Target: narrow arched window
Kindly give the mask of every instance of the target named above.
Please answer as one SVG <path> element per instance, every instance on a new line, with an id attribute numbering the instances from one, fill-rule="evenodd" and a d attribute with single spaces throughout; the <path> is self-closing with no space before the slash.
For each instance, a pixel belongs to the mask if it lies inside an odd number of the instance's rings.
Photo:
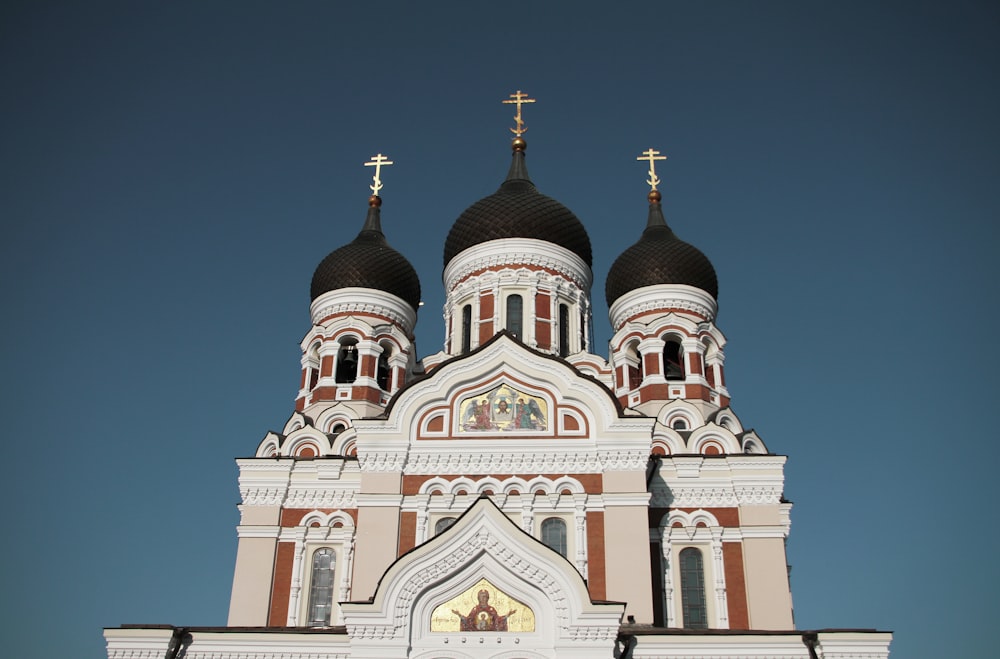
<path id="1" fill-rule="evenodd" d="M 471 346 L 472 305 L 465 305 L 462 310 L 461 345 L 461 353 L 465 354 L 471 351 Z"/>
<path id="2" fill-rule="evenodd" d="M 506 329 L 513 334 L 516 338 L 521 339 L 523 331 L 523 298 L 519 295 L 509 295 L 506 301 Z"/>
<path id="3" fill-rule="evenodd" d="M 666 340 L 663 354 L 664 358 L 665 378 L 668 380 L 681 380 L 685 379 L 685 372 L 683 364 L 683 357 L 680 343 L 674 340 Z"/>
<path id="4" fill-rule="evenodd" d="M 435 523 L 434 534 L 437 535 L 449 528 L 449 527 L 455 523 L 456 519 L 455 517 L 446 517 L 440 519 Z"/>
<path id="5" fill-rule="evenodd" d="M 388 391 L 391 383 L 391 369 L 388 361 L 392 351 L 391 345 L 382 344 L 382 351 L 379 355 L 377 362 L 376 380 L 379 387 L 384 391 Z"/>
<path id="6" fill-rule="evenodd" d="M 546 518 L 542 523 L 541 528 L 541 538 L 543 543 L 563 556 L 567 556 L 567 538 L 566 523 L 562 518 Z"/>
<path id="7" fill-rule="evenodd" d="M 628 387 L 630 391 L 634 391 L 641 386 L 644 376 L 643 362 L 644 358 L 638 350 L 638 344 L 633 343 L 627 349 L 628 356 L 635 360 L 635 365 L 626 364 L 628 380 Z"/>
<path id="8" fill-rule="evenodd" d="M 703 560 L 701 551 L 697 548 L 689 547 L 682 550 L 679 555 L 681 590 L 684 628 L 693 629 L 706 629 L 708 625 L 705 593 Z"/>
<path id="9" fill-rule="evenodd" d="M 357 377 L 358 365 L 357 341 L 353 339 L 346 339 L 341 344 L 337 360 L 335 378 L 336 383 L 353 383 Z"/>
<path id="10" fill-rule="evenodd" d="M 309 603 L 308 626 L 330 626 L 333 597 L 333 586 L 335 566 L 335 555 L 333 550 L 329 548 L 323 548 L 315 551 L 313 555 Z"/>
<path id="11" fill-rule="evenodd" d="M 569 340 L 569 307 L 565 304 L 559 304 L 559 354 L 562 358 L 568 356 L 570 351 Z"/>

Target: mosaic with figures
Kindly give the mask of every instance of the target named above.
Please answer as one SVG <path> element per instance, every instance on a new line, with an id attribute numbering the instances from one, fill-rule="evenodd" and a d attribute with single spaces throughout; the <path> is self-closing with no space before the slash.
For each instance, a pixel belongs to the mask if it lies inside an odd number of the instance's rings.
<path id="1" fill-rule="evenodd" d="M 501 385 L 491 390 L 462 400 L 459 407 L 460 415 L 460 431 L 464 433 L 523 431 L 545 431 L 547 427 L 547 404 L 545 400 L 525 393 L 508 385 Z"/>
<path id="2" fill-rule="evenodd" d="M 535 628 L 535 619 L 534 612 L 522 602 L 516 600 L 497 588 L 486 579 L 480 579 L 478 583 L 456 597 L 436 607 L 432 612 L 430 628 L 435 632 L 532 632 Z"/>

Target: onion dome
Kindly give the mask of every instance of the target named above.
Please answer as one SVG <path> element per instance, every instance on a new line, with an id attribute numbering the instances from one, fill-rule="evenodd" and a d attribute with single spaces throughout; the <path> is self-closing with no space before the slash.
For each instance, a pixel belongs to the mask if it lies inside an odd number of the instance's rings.
<path id="1" fill-rule="evenodd" d="M 704 290 L 717 300 L 718 286 L 715 270 L 708 258 L 698 249 L 676 237 L 665 221 L 660 203 L 661 195 L 655 189 L 649 193 L 649 213 L 647 226 L 639 240 L 620 255 L 610 268 L 605 287 L 606 299 L 609 307 L 622 296 L 634 290 L 647 286 L 663 284 L 679 284 L 692 286 Z"/>
<path id="2" fill-rule="evenodd" d="M 421 298 L 420 284 L 413 266 L 398 252 L 389 245 L 381 229 L 380 218 L 381 197 L 373 194 L 369 199 L 369 209 L 363 228 L 354 240 L 327 255 L 316 269 L 311 282 L 311 300 L 315 299 L 327 292 L 343 288 L 356 287 L 380 290 L 399 297 L 416 310 Z"/>
<path id="3" fill-rule="evenodd" d="M 526 141 L 519 137 L 513 141 L 513 158 L 507 177 L 496 193 L 479 200 L 462 213 L 451 228 L 445 244 L 444 259 L 445 267 L 457 255 L 470 247 L 497 239 L 516 238 L 536 239 L 556 244 L 576 254 L 588 265 L 593 265 L 590 241 L 585 229 L 574 213 L 557 201 L 538 192 L 528 176 L 525 160 Z"/>

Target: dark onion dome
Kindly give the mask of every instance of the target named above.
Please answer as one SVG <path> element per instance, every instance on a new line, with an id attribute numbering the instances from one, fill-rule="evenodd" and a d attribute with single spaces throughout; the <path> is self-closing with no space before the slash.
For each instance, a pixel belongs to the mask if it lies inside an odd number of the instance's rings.
<path id="1" fill-rule="evenodd" d="M 649 213 L 647 226 L 639 240 L 620 255 L 610 268 L 605 287 L 606 299 L 609 307 L 623 295 L 642 287 L 660 284 L 685 284 L 704 290 L 714 298 L 718 299 L 718 285 L 715 270 L 708 258 L 698 249 L 676 237 L 665 221 L 660 202 L 660 193 L 654 190 L 649 195 Z"/>
<path id="2" fill-rule="evenodd" d="M 329 291 L 351 287 L 374 289 L 392 294 L 402 299 L 416 311 L 421 298 L 420 284 L 414 268 L 403 256 L 389 245 L 382 231 L 380 221 L 380 197 L 373 195 L 369 200 L 369 209 L 363 228 L 352 242 L 330 253 L 316 268 L 311 282 L 311 300 L 315 299 Z"/>
<path id="3" fill-rule="evenodd" d="M 462 213 L 453 225 L 446 240 L 444 254 L 444 267 L 457 255 L 470 247 L 493 240 L 509 238 L 528 238 L 554 243 L 578 255 L 588 266 L 592 266 L 592 255 L 590 241 L 585 229 L 574 213 L 557 201 L 538 192 L 528 177 L 525 161 L 525 141 L 518 137 L 513 144 L 514 151 L 511 166 L 506 179 L 497 192 L 476 202 Z"/>

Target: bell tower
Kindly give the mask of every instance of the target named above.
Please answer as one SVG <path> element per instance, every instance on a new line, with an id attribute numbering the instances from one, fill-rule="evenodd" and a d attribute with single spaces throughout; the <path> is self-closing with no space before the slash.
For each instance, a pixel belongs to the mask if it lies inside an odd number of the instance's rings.
<path id="1" fill-rule="evenodd" d="M 701 251 L 678 238 L 665 222 L 654 163 L 667 158 L 650 148 L 637 159 L 649 163 L 649 207 L 646 227 L 638 241 L 619 256 L 610 269 L 605 289 L 610 319 L 614 333 L 611 343 L 611 360 L 614 371 L 614 392 L 623 405 L 654 416 L 665 401 L 679 399 L 691 402 L 706 413 L 728 406 L 729 398 L 723 376 L 725 338 L 714 324 L 717 308 L 718 285 L 714 267 Z"/>

